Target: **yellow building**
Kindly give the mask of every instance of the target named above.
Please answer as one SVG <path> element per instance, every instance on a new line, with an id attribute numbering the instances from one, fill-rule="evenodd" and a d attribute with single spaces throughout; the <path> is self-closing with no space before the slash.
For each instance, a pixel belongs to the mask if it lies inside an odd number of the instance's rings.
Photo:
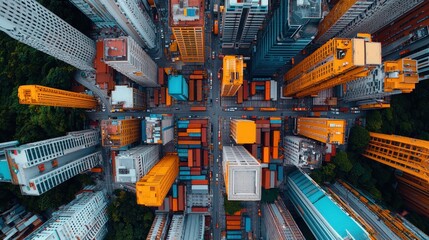
<path id="1" fill-rule="evenodd" d="M 237 92 L 243 83 L 243 70 L 246 65 L 243 61 L 243 56 L 236 56 L 228 55 L 223 58 L 223 73 L 221 85 L 221 96 L 234 96 Z"/>
<path id="2" fill-rule="evenodd" d="M 140 141 L 141 137 L 141 119 L 109 119 L 107 120 L 102 120 L 101 124 L 102 144 L 103 147 L 110 147 L 115 150 L 129 145 L 138 141 Z"/>
<path id="3" fill-rule="evenodd" d="M 400 136 L 376 133 L 370 132 L 370 141 L 363 155 L 368 158 L 381 163 L 397 169 L 401 171 L 429 182 L 429 141 L 427 141 L 411 138 Z"/>
<path id="4" fill-rule="evenodd" d="M 180 4 L 180 0 L 170 0 L 170 5 L 171 9 L 170 14 L 170 26 L 177 43 L 181 57 L 182 62 L 192 62 L 203 63 L 205 62 L 204 33 L 204 4 L 202 0 L 188 0 L 187 4 Z"/>
<path id="5" fill-rule="evenodd" d="M 231 136 L 235 141 L 238 144 L 254 144 L 256 141 L 256 125 L 254 121 L 242 119 L 234 119 L 230 121 L 230 128 Z"/>
<path id="6" fill-rule="evenodd" d="M 23 85 L 18 88 L 18 92 L 19 104 L 24 104 L 50 106 L 65 107 L 74 108 L 95 109 L 97 105 L 97 102 L 94 97 L 86 94 L 72 92 L 43 86 L 37 85 Z"/>
<path id="7" fill-rule="evenodd" d="M 346 121 L 341 119 L 316 118 L 304 117 L 298 117 L 297 128 L 297 133 L 303 136 L 325 143 L 340 144 L 344 144 L 345 135 Z"/>
<path id="8" fill-rule="evenodd" d="M 137 204 L 149 206 L 161 206 L 167 194 L 178 174 L 179 170 L 179 157 L 176 155 L 168 155 L 163 158 L 152 168 L 148 174 L 139 180 L 136 184 Z"/>

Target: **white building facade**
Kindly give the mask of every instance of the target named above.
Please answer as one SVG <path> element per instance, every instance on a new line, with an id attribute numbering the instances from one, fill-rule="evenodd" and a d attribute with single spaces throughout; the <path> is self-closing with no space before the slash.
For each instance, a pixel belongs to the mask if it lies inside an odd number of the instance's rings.
<path id="1" fill-rule="evenodd" d="M 223 167 L 223 172 L 226 190 L 228 196 L 228 200 L 245 201 L 257 201 L 261 200 L 261 164 L 242 146 L 224 146 L 222 151 L 223 153 L 223 159 L 222 163 Z"/>
<path id="2" fill-rule="evenodd" d="M 47 221 L 34 232 L 25 239 L 31 240 L 69 239 L 93 240 L 91 239 L 103 240 L 107 233 L 107 228 L 106 224 L 108 220 L 107 207 L 108 202 L 104 192 L 98 191 L 100 192 L 84 192 L 76 196 L 76 198 L 56 212 L 54 212 L 52 218 Z"/>
<path id="3" fill-rule="evenodd" d="M 113 17 L 107 10 L 100 0 L 68 0 L 74 5 L 92 21 L 96 26 L 96 27 L 100 29 L 105 28 L 110 28 L 116 26 L 116 22 Z"/>
<path id="4" fill-rule="evenodd" d="M 140 110 L 144 109 L 144 101 L 145 101 L 143 93 L 139 90 L 135 88 L 127 86 L 128 85 L 115 85 L 115 90 L 111 92 L 111 96 L 112 104 L 116 104 L 123 103 L 123 109 L 134 110 Z"/>
<path id="5" fill-rule="evenodd" d="M 105 63 L 135 82 L 143 86 L 152 87 L 158 86 L 157 79 L 158 68 L 157 65 L 143 49 L 130 37 L 122 37 L 116 38 L 104 39 L 104 59 Z"/>
<path id="6" fill-rule="evenodd" d="M 160 159 L 159 154 L 159 145 L 143 145 L 128 150 L 120 153 L 115 159 L 115 167 L 116 175 L 115 182 L 136 183 L 140 179 L 145 176 Z"/>
<path id="7" fill-rule="evenodd" d="M 290 165 L 294 165 L 300 168 L 307 168 L 312 169 L 319 168 L 322 163 L 322 150 L 320 146 L 314 141 L 303 137 L 291 136 L 286 136 L 284 139 L 284 149 L 285 163 Z"/>
<path id="8" fill-rule="evenodd" d="M 65 136 L 22 145 L 18 147 L 9 148 L 5 150 L 6 157 L 11 175 L 13 184 L 20 186 L 23 195 L 29 195 L 38 196 L 82 172 L 89 170 L 102 162 L 101 151 L 96 151 L 95 147 L 100 143 L 100 133 L 96 130 L 82 130 L 84 131 L 70 132 Z"/>
<path id="9" fill-rule="evenodd" d="M 34 0 L 22 0 L 16 1 L 0 0 L 0 30 L 4 32 L 13 38 L 36 49 L 65 62 L 81 70 L 93 70 L 93 61 L 95 54 L 95 42 L 83 34 L 50 11 Z"/>

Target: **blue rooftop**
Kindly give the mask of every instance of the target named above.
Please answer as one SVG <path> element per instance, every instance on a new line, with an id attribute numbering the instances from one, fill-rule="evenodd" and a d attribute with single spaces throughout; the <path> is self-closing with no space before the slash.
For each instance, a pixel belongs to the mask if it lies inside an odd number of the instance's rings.
<path id="1" fill-rule="evenodd" d="M 188 99 L 188 85 L 185 78 L 181 75 L 177 75 L 177 76 L 170 75 L 168 79 L 168 93 L 169 95 L 177 100 L 184 100 L 184 101 Z"/>
<path id="2" fill-rule="evenodd" d="M 327 237 L 330 239 L 343 239 L 348 237 L 352 237 L 352 239 L 369 239 L 368 233 L 350 216 L 319 187 L 310 177 L 299 170 L 297 170 L 288 175 L 288 193 L 295 207 L 299 208 L 298 212 L 300 213 L 315 236 L 319 239 L 324 239 Z"/>
<path id="3" fill-rule="evenodd" d="M 6 159 L 0 159 L 0 182 L 11 182 L 12 180 L 12 178 L 10 172 L 9 166 Z"/>

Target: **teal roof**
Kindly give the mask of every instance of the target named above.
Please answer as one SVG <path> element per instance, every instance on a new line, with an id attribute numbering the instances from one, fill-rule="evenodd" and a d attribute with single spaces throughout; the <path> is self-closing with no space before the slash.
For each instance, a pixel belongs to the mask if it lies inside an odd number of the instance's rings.
<path id="1" fill-rule="evenodd" d="M 296 186 L 312 205 L 313 206 L 307 206 L 308 209 L 313 209 L 319 213 L 335 232 L 343 238 L 345 238 L 350 235 L 355 239 L 369 239 L 368 233 L 350 216 L 335 202 L 313 181 L 311 180 L 309 176 L 298 170 L 296 170 L 289 175 L 288 180 Z M 319 222 L 318 224 L 323 224 Z"/>
<path id="2" fill-rule="evenodd" d="M 188 85 L 185 78 L 181 75 L 177 75 L 177 76 L 170 75 L 168 79 L 168 94 L 172 97 L 178 100 L 187 100 L 188 98 Z"/>
<path id="3" fill-rule="evenodd" d="M 11 174 L 10 173 L 9 166 L 6 159 L 0 159 L 0 182 L 11 182 L 12 180 Z"/>

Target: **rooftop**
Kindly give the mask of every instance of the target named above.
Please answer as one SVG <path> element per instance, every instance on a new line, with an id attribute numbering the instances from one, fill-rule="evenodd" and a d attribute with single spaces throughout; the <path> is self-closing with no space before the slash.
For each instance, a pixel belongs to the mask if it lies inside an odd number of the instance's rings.
<path id="1" fill-rule="evenodd" d="M 115 38 L 111 39 L 105 39 L 104 42 L 104 59 L 107 61 L 126 61 L 127 59 L 127 38 Z"/>
<path id="2" fill-rule="evenodd" d="M 182 27 L 187 27 L 204 26 L 204 5 L 202 0 L 171 0 L 170 3 L 171 8 L 170 15 L 170 24 L 173 28 L 175 26 Z"/>

